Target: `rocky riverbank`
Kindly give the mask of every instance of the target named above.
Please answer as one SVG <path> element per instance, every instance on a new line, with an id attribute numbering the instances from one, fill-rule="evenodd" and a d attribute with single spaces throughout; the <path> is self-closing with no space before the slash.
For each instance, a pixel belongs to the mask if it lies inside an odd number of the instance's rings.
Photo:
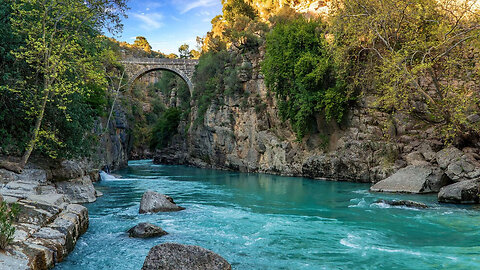
<path id="1" fill-rule="evenodd" d="M 61 262 L 73 249 L 78 238 L 87 230 L 89 222 L 87 208 L 78 203 L 94 202 L 99 194 L 93 186 L 92 182 L 98 180 L 98 171 L 87 170 L 84 163 L 79 163 L 71 161 L 65 161 L 55 166 L 46 167 L 46 164 L 29 164 L 21 174 L 17 174 L 4 170 L 0 170 L 0 197 L 10 204 L 16 203 L 19 207 L 19 214 L 14 225 L 16 229 L 12 243 L 8 245 L 5 251 L 0 253 L 0 265 L 12 270 L 19 269 L 48 269 L 54 266 L 57 262 Z"/>

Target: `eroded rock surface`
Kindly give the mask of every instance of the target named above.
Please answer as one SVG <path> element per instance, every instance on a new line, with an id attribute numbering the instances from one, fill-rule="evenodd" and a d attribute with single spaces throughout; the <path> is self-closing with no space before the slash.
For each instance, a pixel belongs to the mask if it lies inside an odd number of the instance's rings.
<path id="1" fill-rule="evenodd" d="M 443 187 L 438 194 L 438 201 L 446 203 L 462 203 L 467 204 L 478 203 L 479 201 L 480 177 L 479 179 L 475 179 L 458 182 L 447 186 Z"/>
<path id="2" fill-rule="evenodd" d="M 148 213 L 165 212 L 178 211 L 186 209 L 177 205 L 176 205 L 172 198 L 168 196 L 149 190 L 144 193 L 141 200 L 140 205 L 139 213 Z"/>
<path id="3" fill-rule="evenodd" d="M 133 227 L 126 232 L 128 232 L 130 237 L 139 238 L 147 238 L 161 236 L 167 235 L 168 233 L 164 231 L 161 227 L 148 223 L 139 223 L 139 224 Z"/>
<path id="4" fill-rule="evenodd" d="M 377 192 L 406 193 L 427 193 L 438 192 L 440 188 L 446 185 L 450 182 L 449 178 L 440 169 L 430 166 L 419 166 L 411 165 L 399 170 L 389 177 L 373 185 L 370 189 L 370 191 Z"/>
<path id="5" fill-rule="evenodd" d="M 12 243 L 7 247 L 4 253 L 0 253 L 0 269 L 18 270 L 16 269 L 50 269 L 58 262 L 62 261 L 73 249 L 77 240 L 88 228 L 88 212 L 86 207 L 74 203 L 90 202 L 95 200 L 95 191 L 89 175 L 85 173 L 85 169 L 73 162 L 62 162 L 62 165 L 45 166 L 43 167 L 31 164 L 20 174 L 0 169 L 0 197 L 8 203 L 17 203 L 20 209 L 17 221 L 14 225 L 16 229 Z M 70 177 L 81 177 L 76 179 L 67 179 Z"/>
<path id="6" fill-rule="evenodd" d="M 0 266 L 6 266 L 8 270 L 41 269 L 51 269 L 57 262 L 61 262 L 74 247 L 78 238 L 88 229 L 88 211 L 84 206 L 72 204 L 64 204 L 60 207 L 44 203 L 25 200 L 19 200 L 20 211 L 19 220 L 15 225 L 16 229 L 12 243 L 8 245 L 4 254 L 0 253 Z"/>
<path id="7" fill-rule="evenodd" d="M 219 255 L 213 252 L 198 246 L 185 245 L 174 243 L 165 243 L 153 247 L 149 252 L 143 264 L 142 270 L 156 270 L 160 269 L 179 270 L 203 270 L 207 269 L 212 270 L 231 270 L 231 265 L 226 260 Z"/>

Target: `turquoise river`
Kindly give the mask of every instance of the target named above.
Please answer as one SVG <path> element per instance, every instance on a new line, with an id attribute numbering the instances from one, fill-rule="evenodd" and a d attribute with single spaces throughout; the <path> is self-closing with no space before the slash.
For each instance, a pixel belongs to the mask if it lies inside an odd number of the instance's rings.
<path id="1" fill-rule="evenodd" d="M 202 246 L 219 254 L 229 261 L 234 269 L 480 269 L 480 210 L 470 206 L 441 205 L 437 203 L 435 196 L 374 194 L 368 192 L 369 185 L 352 183 L 323 181 L 261 174 L 250 174 L 200 169 L 181 166 L 154 165 L 151 161 L 131 161 L 127 169 L 118 172 L 121 178 L 100 181 L 95 187 L 105 194 L 94 203 L 87 205 L 90 217 L 90 227 L 77 243 L 75 249 L 55 270 L 101 270 L 140 269 L 150 248 L 159 243 L 172 242 Z M 139 205 L 142 194 L 148 189 L 169 195 L 186 210 L 178 212 L 151 214 L 138 214 Z M 153 239 L 130 239 L 125 231 L 140 222 L 148 222 L 161 226 L 170 235 Z M 422 210 L 393 207 L 380 203 L 374 203 L 379 199 L 410 199 L 426 203 L 430 208 Z"/>

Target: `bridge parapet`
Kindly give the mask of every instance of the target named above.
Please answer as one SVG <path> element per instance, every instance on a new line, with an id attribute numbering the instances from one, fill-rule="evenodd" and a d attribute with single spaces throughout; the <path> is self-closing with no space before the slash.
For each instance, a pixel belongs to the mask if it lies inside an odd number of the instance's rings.
<path id="1" fill-rule="evenodd" d="M 199 60 L 193 59 L 180 59 L 158 58 L 129 58 L 121 61 L 120 60 L 121 63 L 130 64 L 153 64 L 174 65 L 191 65 L 195 66 L 198 64 Z"/>

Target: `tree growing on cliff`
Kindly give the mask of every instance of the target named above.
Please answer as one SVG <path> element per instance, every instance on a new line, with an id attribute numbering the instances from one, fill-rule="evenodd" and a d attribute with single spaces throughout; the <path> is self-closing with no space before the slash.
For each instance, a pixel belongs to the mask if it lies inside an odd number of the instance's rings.
<path id="1" fill-rule="evenodd" d="M 6 162 L 1 166 L 19 172 L 23 169 L 36 145 L 44 139 L 60 146 L 64 143 L 56 137 L 57 130 L 49 130 L 47 126 L 42 125 L 48 104 L 55 100 L 58 101 L 54 109 L 62 113 L 67 119 L 71 119 L 66 110 L 71 104 L 70 97 L 77 92 L 88 96 L 88 90 L 93 86 L 101 86 L 107 83 L 97 60 L 90 52 L 98 47 L 98 40 L 101 30 L 105 28 L 114 33 L 121 29 L 120 19 L 124 15 L 126 7 L 124 0 L 18 0 L 13 3 L 12 29 L 14 29 L 16 35 L 24 39 L 24 44 L 13 52 L 18 61 L 23 61 L 28 64 L 31 71 L 28 75 L 29 84 L 22 90 L 29 93 L 31 99 L 23 101 L 29 104 L 28 116 L 35 120 L 30 139 L 18 167 Z"/>
<path id="2" fill-rule="evenodd" d="M 137 36 L 134 42 L 133 46 L 141 49 L 148 53 L 151 53 L 152 48 L 151 46 L 145 37 L 141 36 Z"/>
<path id="3" fill-rule="evenodd" d="M 335 28 L 338 55 L 342 55 L 347 59 L 346 63 L 351 63 L 356 66 L 357 71 L 350 75 L 350 82 L 378 96 L 378 107 L 387 112 L 399 111 L 408 113 L 426 122 L 439 127 L 448 141 L 469 130 L 479 130 L 478 126 L 468 121 L 468 116 L 478 110 L 480 71 L 480 11 L 476 0 L 459 0 L 455 1 L 439 0 L 435 1 L 425 0 L 398 1 L 394 0 L 342 0 L 335 3 L 333 24 Z"/>
<path id="4" fill-rule="evenodd" d="M 319 21 L 310 21 L 301 17 L 291 21 L 280 21 L 267 36 L 265 58 L 262 64 L 262 71 L 265 76 L 265 82 L 269 89 L 275 93 L 279 102 L 279 111 L 282 118 L 290 121 L 299 140 L 308 132 L 310 125 L 313 121 L 316 114 L 324 114 L 327 120 L 333 119 L 340 122 L 350 97 L 345 90 L 343 80 L 337 76 L 333 59 L 327 47 L 327 43 L 325 39 L 325 24 Z"/>

